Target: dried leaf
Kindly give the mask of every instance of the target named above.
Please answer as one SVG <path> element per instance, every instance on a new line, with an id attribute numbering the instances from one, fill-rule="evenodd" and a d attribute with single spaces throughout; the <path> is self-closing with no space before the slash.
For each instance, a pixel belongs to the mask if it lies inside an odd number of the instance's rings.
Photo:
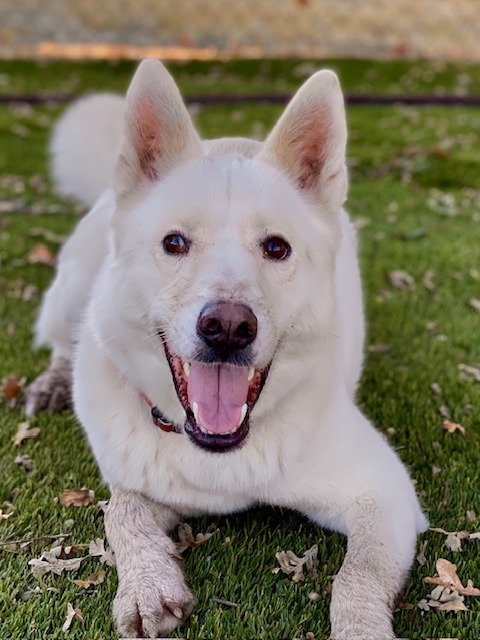
<path id="1" fill-rule="evenodd" d="M 480 382 L 480 369 L 469 365 L 463 364 L 458 364 L 458 368 L 462 376 L 466 380 L 472 380 Z"/>
<path id="2" fill-rule="evenodd" d="M 28 563 L 32 568 L 32 572 L 35 577 L 40 578 L 47 573 L 51 572 L 57 575 L 61 575 L 65 571 L 74 571 L 79 569 L 82 561 L 89 556 L 64 559 L 60 557 L 62 553 L 62 546 L 57 546 L 43 553 L 40 558 L 31 559 Z"/>
<path id="3" fill-rule="evenodd" d="M 29 472 L 33 470 L 34 464 L 31 458 L 27 455 L 23 455 L 19 456 L 15 456 L 14 463 L 24 467 L 25 468 L 27 472 Z"/>
<path id="4" fill-rule="evenodd" d="M 396 288 L 404 290 L 415 290 L 416 286 L 414 278 L 407 272 L 403 270 L 393 270 L 387 274 L 392 285 Z"/>
<path id="5" fill-rule="evenodd" d="M 435 584 L 447 587 L 451 590 L 456 591 L 461 595 L 470 596 L 480 596 L 480 589 L 475 588 L 471 580 L 467 580 L 467 586 L 464 587 L 456 572 L 457 566 L 445 559 L 442 558 L 437 560 L 436 567 L 437 574 L 433 577 L 425 577 L 424 580 L 426 583 Z"/>
<path id="6" fill-rule="evenodd" d="M 437 609 L 439 611 L 448 611 L 452 612 L 467 611 L 469 610 L 465 605 L 463 601 L 459 599 L 455 599 L 444 603 L 440 605 Z"/>
<path id="7" fill-rule="evenodd" d="M 0 384 L 0 397 L 2 397 L 8 401 L 15 399 L 22 389 L 25 382 L 25 378 L 20 379 L 15 374 L 10 374 L 3 378 Z"/>
<path id="8" fill-rule="evenodd" d="M 194 537 L 191 527 L 186 523 L 181 523 L 178 528 L 178 533 L 179 541 L 176 545 L 178 553 L 181 553 L 188 548 L 199 547 L 212 537 L 217 530 L 203 534 L 204 533 L 199 533 Z"/>
<path id="9" fill-rule="evenodd" d="M 457 551 L 461 550 L 461 539 L 454 534 L 449 534 L 444 542 L 445 546 L 453 552 L 457 552 Z"/>
<path id="10" fill-rule="evenodd" d="M 13 439 L 14 446 L 19 446 L 25 439 L 34 438 L 38 436 L 40 432 L 40 427 L 35 427 L 30 429 L 29 422 L 25 421 L 20 423 L 17 428 L 17 432 Z"/>
<path id="11" fill-rule="evenodd" d="M 96 539 L 90 542 L 89 549 L 89 555 L 93 557 L 99 557 L 99 561 L 103 564 L 105 563 L 109 566 L 115 566 L 115 560 L 113 552 L 111 547 L 105 548 L 105 544 L 104 540 L 100 538 L 96 538 Z"/>
<path id="12" fill-rule="evenodd" d="M 95 498 L 94 491 L 86 488 L 82 488 L 81 490 L 66 490 L 62 491 L 59 497 L 59 501 L 62 506 L 67 507 L 71 506 L 80 507 L 88 506 L 94 502 Z"/>
<path id="13" fill-rule="evenodd" d="M 28 263 L 33 264 L 43 264 L 51 266 L 55 265 L 55 258 L 53 254 L 50 250 L 46 245 L 42 243 L 37 243 L 31 250 L 27 255 L 27 259 Z"/>
<path id="14" fill-rule="evenodd" d="M 426 564 L 426 560 L 425 551 L 428 544 L 428 540 L 427 540 L 420 542 L 420 547 L 419 552 L 416 557 L 417 562 L 421 565 L 419 566 L 423 566 Z"/>
<path id="15" fill-rule="evenodd" d="M 76 618 L 83 622 L 84 620 L 81 610 L 73 607 L 71 603 L 67 603 L 67 615 L 64 623 L 62 627 L 62 632 L 66 632 L 69 630 L 72 623 L 75 618 Z"/>
<path id="16" fill-rule="evenodd" d="M 480 313 L 480 299 L 472 298 L 469 301 L 470 306 L 477 312 Z"/>
<path id="17" fill-rule="evenodd" d="M 292 574 L 292 579 L 294 582 L 303 581 L 305 577 L 309 577 L 314 581 L 318 575 L 317 571 L 318 561 L 317 557 L 318 553 L 318 545 L 313 545 L 310 549 L 305 552 L 304 556 L 298 557 L 292 550 L 278 552 L 275 556 L 280 565 L 280 569 L 283 573 Z"/>
<path id="18" fill-rule="evenodd" d="M 431 383 L 430 387 L 433 393 L 437 395 L 442 395 L 443 393 L 442 387 L 441 387 L 439 383 L 435 382 L 434 382 L 432 383 Z"/>
<path id="19" fill-rule="evenodd" d="M 466 435 L 466 431 L 465 429 L 461 424 L 457 423 L 450 422 L 449 420 L 445 420 L 443 423 L 442 428 L 449 433 L 454 433 L 455 431 L 459 431 L 464 437 Z"/>
<path id="20" fill-rule="evenodd" d="M 4 520 L 7 520 L 12 514 L 13 516 L 13 511 L 8 513 L 4 513 L 2 509 L 0 509 L 0 522 Z"/>
<path id="21" fill-rule="evenodd" d="M 81 579 L 72 581 L 77 585 L 82 587 L 87 590 L 90 586 L 96 586 L 104 582 L 105 576 L 105 572 L 103 569 L 99 569 L 97 573 L 94 573 L 88 576 L 86 580 L 81 580 Z"/>
<path id="22" fill-rule="evenodd" d="M 435 290 L 435 284 L 433 280 L 434 276 L 435 275 L 433 270 L 427 270 L 424 275 L 422 281 L 423 284 L 426 289 L 431 292 Z"/>

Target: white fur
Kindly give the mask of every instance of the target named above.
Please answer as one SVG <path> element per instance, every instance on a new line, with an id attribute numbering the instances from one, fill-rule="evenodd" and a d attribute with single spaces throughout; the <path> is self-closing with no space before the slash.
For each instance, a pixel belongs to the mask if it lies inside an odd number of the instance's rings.
<path id="1" fill-rule="evenodd" d="M 401 588 L 413 556 L 416 534 L 427 526 L 410 479 L 398 457 L 354 404 L 354 393 L 361 370 L 364 326 L 355 234 L 341 206 L 346 196 L 345 146 L 346 138 L 344 109 L 338 81 L 332 72 L 318 72 L 302 87 L 263 146 L 240 138 L 200 143 L 171 77 L 157 61 L 143 62 L 127 96 L 125 136 L 116 172 L 115 192 L 107 190 L 62 250 L 57 277 L 46 297 L 37 327 L 38 338 L 66 358 L 78 330 L 74 377 L 75 406 L 104 477 L 115 496 L 108 517 L 111 543 L 118 552 L 120 585 L 114 612 L 120 630 L 137 633 L 131 612 L 138 609 L 150 636 L 171 631 L 177 620 L 148 605 L 148 594 L 123 550 L 141 537 L 144 525 L 158 542 L 159 557 L 149 556 L 150 569 L 171 575 L 163 588 L 163 600 L 180 588 L 182 617 L 191 610 L 191 598 L 179 575 L 161 558 L 167 541 L 165 533 L 176 517 L 154 516 L 155 508 L 166 514 L 220 513 L 243 509 L 259 502 L 296 508 L 316 522 L 349 535 L 348 555 L 334 585 L 332 604 L 332 637 L 338 640 L 392 639 L 391 608 L 395 594 Z M 220 299 L 246 303 L 258 317 L 258 335 L 253 346 L 256 367 L 263 367 L 274 357 L 267 383 L 253 411 L 249 437 L 243 448 L 223 455 L 200 450 L 184 434 L 164 433 L 152 424 L 149 409 L 138 393 L 146 393 L 171 419 L 183 425 L 184 416 L 157 331 L 161 327 L 174 351 L 185 360 L 192 359 L 196 344 L 196 319 L 205 302 Z M 67 148 L 74 135 L 79 146 L 78 156 L 88 157 L 92 137 L 101 145 L 103 131 L 83 115 L 79 104 L 73 133 L 67 126 L 67 113 L 52 148 Z M 279 264 L 264 260 L 258 241 L 265 232 L 286 236 L 294 249 L 289 259 Z M 179 260 L 162 253 L 161 239 L 173 230 L 186 232 L 193 241 L 189 255 Z M 80 165 L 63 176 L 65 192 L 90 179 L 90 168 Z M 134 516 L 124 528 L 125 504 L 130 504 Z M 111 176 L 111 164 L 97 174 Z M 157 517 L 158 532 L 149 528 Z M 365 608 L 365 592 L 371 604 Z"/>

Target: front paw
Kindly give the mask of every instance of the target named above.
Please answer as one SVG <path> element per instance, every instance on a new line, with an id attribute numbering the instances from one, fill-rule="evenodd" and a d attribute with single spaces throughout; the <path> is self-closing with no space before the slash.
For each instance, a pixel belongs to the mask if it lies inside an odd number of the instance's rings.
<path id="1" fill-rule="evenodd" d="M 113 605 L 113 613 L 118 632 L 120 637 L 131 638 L 137 637 L 156 638 L 168 635 L 178 626 L 186 621 L 193 609 L 195 601 L 185 582 L 182 572 L 175 559 L 164 552 L 159 558 L 143 561 L 138 558 L 132 558 L 132 563 L 125 571 L 121 571 L 118 590 Z"/>
<path id="2" fill-rule="evenodd" d="M 66 358 L 55 358 L 46 370 L 35 379 L 26 390 L 26 414 L 29 418 L 40 411 L 56 412 L 72 408 L 72 366 L 71 361 Z"/>

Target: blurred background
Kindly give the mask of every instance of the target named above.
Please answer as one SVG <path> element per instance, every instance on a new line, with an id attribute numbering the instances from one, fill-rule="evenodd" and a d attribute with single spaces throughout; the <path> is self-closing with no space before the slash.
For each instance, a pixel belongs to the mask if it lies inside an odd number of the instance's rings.
<path id="1" fill-rule="evenodd" d="M 208 59 L 238 57 L 321 57 L 426 58 L 468 60 L 480 60 L 480 2 L 475 0 L 241 0 L 72 0 L 0 0 L 0 57 L 118 58 L 138 58 L 151 55 L 165 59 Z"/>

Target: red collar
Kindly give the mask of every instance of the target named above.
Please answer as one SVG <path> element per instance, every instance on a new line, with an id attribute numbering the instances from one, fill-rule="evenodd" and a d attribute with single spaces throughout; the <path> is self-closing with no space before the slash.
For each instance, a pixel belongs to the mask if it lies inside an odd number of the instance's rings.
<path id="1" fill-rule="evenodd" d="M 166 432 L 172 432 L 176 430 L 173 422 L 167 419 L 165 415 L 155 406 L 153 404 L 146 394 L 141 393 L 142 398 L 146 401 L 151 411 L 152 419 L 154 424 L 162 430 Z"/>

